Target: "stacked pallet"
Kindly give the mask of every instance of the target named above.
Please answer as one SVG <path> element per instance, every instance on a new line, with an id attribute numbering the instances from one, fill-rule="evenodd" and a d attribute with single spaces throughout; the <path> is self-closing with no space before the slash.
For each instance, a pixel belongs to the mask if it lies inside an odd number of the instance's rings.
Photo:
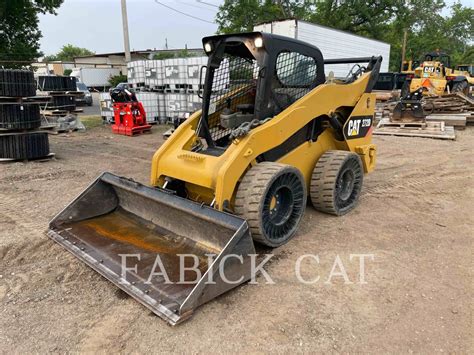
<path id="1" fill-rule="evenodd" d="M 41 124 L 40 105 L 49 102 L 52 97 L 37 97 L 36 92 L 33 72 L 25 70 L 0 70 L 0 161 L 30 160 L 52 156 L 49 150 L 49 142 L 47 133 L 38 130 Z"/>
<path id="2" fill-rule="evenodd" d="M 387 119 L 380 121 L 373 133 L 375 135 L 390 135 L 395 136 L 418 137 L 440 139 L 455 140 L 455 134 L 454 127 L 445 125 L 445 122 L 391 122 Z"/>
<path id="3" fill-rule="evenodd" d="M 474 123 L 474 99 L 465 95 L 462 93 L 455 93 L 442 96 L 443 97 L 431 97 L 425 99 L 427 104 L 432 108 L 433 112 L 425 118 L 426 120 L 432 122 L 445 122 L 446 125 L 450 125 L 458 129 L 464 129 L 467 124 Z"/>
<path id="4" fill-rule="evenodd" d="M 449 94 L 438 97 L 428 97 L 424 99 L 427 105 L 433 108 L 433 113 L 457 113 L 470 112 L 474 111 L 474 100 L 471 98 L 461 93 L 452 93 L 454 94 Z"/>

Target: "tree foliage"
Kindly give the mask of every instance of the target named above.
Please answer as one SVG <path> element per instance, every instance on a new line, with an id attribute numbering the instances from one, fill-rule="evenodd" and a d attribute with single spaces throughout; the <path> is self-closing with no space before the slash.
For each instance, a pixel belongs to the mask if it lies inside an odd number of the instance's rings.
<path id="1" fill-rule="evenodd" d="M 464 62 L 472 57 L 472 45 L 474 37 L 474 9 L 456 3 L 447 9 L 443 0 L 381 0 L 373 1 L 351 0 L 282 0 L 278 1 L 264 0 L 225 0 L 216 16 L 219 33 L 229 33 L 247 31 L 251 31 L 255 24 L 287 18 L 295 18 L 331 27 L 387 42 L 391 45 L 390 70 L 399 70 L 404 30 L 406 30 L 408 39 L 406 51 L 408 59 L 420 59 L 424 53 L 439 49 L 451 54 L 453 63 Z"/>
<path id="2" fill-rule="evenodd" d="M 186 58 L 191 57 L 198 56 L 201 54 L 197 54 L 188 50 L 189 49 L 181 49 L 181 50 L 162 52 L 154 54 L 153 59 L 158 60 L 168 59 L 173 58 Z"/>
<path id="3" fill-rule="evenodd" d="M 38 26 L 38 13 L 48 13 L 55 14 L 55 10 L 62 4 L 63 0 L 0 0 L 0 61 L 12 61 L 0 64 L 6 67 L 21 67 L 22 63 L 14 63 L 14 61 L 26 61 L 30 62 L 35 60 L 42 55 L 40 49 L 39 40 L 42 36 Z"/>
<path id="4" fill-rule="evenodd" d="M 125 82 L 127 82 L 127 75 L 123 75 L 121 74 L 119 75 L 111 76 L 108 81 L 109 81 L 109 83 L 112 87 L 116 87 L 119 84 Z"/>
<path id="5" fill-rule="evenodd" d="M 77 57 L 89 55 L 93 55 L 95 53 L 85 48 L 78 47 L 71 44 L 65 44 L 57 54 L 53 55 L 45 56 L 43 60 L 46 61 L 73 61 L 74 57 Z"/>
<path id="6" fill-rule="evenodd" d="M 157 60 L 161 60 L 168 59 L 176 57 L 175 56 L 173 52 L 160 52 L 162 53 L 158 53 L 154 54 L 153 59 Z"/>

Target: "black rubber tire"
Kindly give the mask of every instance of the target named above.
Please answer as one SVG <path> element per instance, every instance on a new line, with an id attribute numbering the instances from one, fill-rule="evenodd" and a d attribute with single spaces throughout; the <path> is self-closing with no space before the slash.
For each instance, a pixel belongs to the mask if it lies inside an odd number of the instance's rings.
<path id="1" fill-rule="evenodd" d="M 10 130 L 33 129 L 40 127 L 41 123 L 40 109 L 38 104 L 7 104 L 5 105 L 0 105 L 0 128 Z"/>
<path id="2" fill-rule="evenodd" d="M 33 72 L 26 70 L 22 70 L 0 69 L 0 96 L 9 97 L 28 97 L 36 95 L 36 89 Z"/>
<path id="3" fill-rule="evenodd" d="M 356 154 L 348 151 L 332 150 L 326 152 L 320 157 L 313 170 L 310 188 L 310 198 L 313 205 L 317 210 L 322 212 L 340 216 L 346 214 L 356 206 L 362 189 L 363 179 L 363 168 L 361 158 Z"/>
<path id="4" fill-rule="evenodd" d="M 277 247 L 286 243 L 294 236 L 305 210 L 307 197 L 306 186 L 303 176 L 299 170 L 288 165 L 270 162 L 262 162 L 250 168 L 244 176 L 237 190 L 235 202 L 235 214 L 247 220 L 254 241 L 272 247 Z"/>
<path id="5" fill-rule="evenodd" d="M 0 158 L 6 158 L 18 160 L 33 159 L 41 158 L 47 156 L 49 153 L 49 147 L 48 134 L 45 132 L 34 132 L 32 133 L 13 133 L 0 135 Z"/>
<path id="6" fill-rule="evenodd" d="M 464 94 L 467 95 L 469 94 L 469 85 L 467 81 L 461 81 L 453 84 L 452 92 L 454 93 L 459 92 Z"/>
<path id="7" fill-rule="evenodd" d="M 49 109 L 53 109 L 64 110 L 70 111 L 75 110 L 76 106 L 75 96 L 61 95 L 53 95 L 52 98 L 52 102 L 48 103 L 46 107 Z"/>
<path id="8" fill-rule="evenodd" d="M 41 91 L 77 91 L 76 81 L 76 77 L 64 76 L 38 76 L 38 85 Z"/>

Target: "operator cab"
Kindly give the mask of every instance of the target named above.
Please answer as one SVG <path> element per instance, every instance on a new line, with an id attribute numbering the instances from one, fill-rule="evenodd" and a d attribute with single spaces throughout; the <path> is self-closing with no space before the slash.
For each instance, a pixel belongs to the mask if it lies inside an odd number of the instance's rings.
<path id="1" fill-rule="evenodd" d="M 325 82 L 324 64 L 321 52 L 317 48 L 296 40 L 271 34 L 254 32 L 245 34 L 215 36 L 203 38 L 203 46 L 209 58 L 204 83 L 202 114 L 196 130 L 199 136 L 205 140 L 208 153 L 223 150 L 231 143 L 233 133 L 237 129 L 249 129 L 259 125 L 277 115 L 317 86 Z"/>

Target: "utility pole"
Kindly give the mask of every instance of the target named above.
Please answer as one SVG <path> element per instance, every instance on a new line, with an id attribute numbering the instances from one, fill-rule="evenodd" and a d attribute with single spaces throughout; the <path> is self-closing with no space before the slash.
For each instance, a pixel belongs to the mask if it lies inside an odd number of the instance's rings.
<path id="1" fill-rule="evenodd" d="M 121 0 L 122 19 L 123 25 L 124 46 L 125 52 L 125 60 L 127 63 L 131 61 L 130 46 L 129 38 L 128 23 L 127 11 L 126 4 L 126 0 Z"/>
<path id="2" fill-rule="evenodd" d="M 402 71 L 403 69 L 403 62 L 405 61 L 406 53 L 407 36 L 407 32 L 408 32 L 406 28 L 404 30 L 403 39 L 402 48 L 401 65 Z"/>

